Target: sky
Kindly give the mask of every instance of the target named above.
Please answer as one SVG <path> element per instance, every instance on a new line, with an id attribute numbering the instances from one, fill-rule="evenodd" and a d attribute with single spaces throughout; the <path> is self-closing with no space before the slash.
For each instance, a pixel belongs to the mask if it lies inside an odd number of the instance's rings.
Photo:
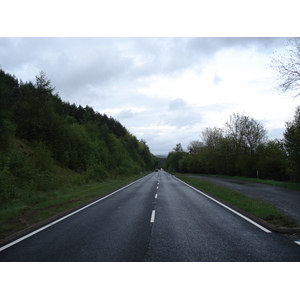
<path id="1" fill-rule="evenodd" d="M 270 68 L 271 56 L 286 52 L 287 36 L 297 36 L 297 10 L 291 10 L 295 0 L 286 0 L 285 6 L 273 1 L 256 2 L 226 1 L 211 0 L 204 3 L 192 0 L 178 1 L 160 0 L 144 1 L 126 0 L 97 1 L 86 0 L 84 6 L 80 0 L 70 6 L 69 1 L 53 0 L 46 10 L 34 0 L 3 3 L 3 13 L 0 20 L 0 67 L 6 72 L 22 80 L 35 82 L 35 78 L 43 69 L 63 101 L 91 107 L 96 111 L 115 118 L 140 140 L 144 139 L 154 155 L 167 154 L 179 143 L 186 149 L 191 141 L 199 140 L 201 132 L 208 127 L 223 127 L 233 113 L 242 113 L 262 123 L 267 130 L 269 139 L 282 138 L 286 122 L 292 119 L 299 101 L 288 94 L 281 94 L 277 89 L 278 84 L 276 71 Z"/>
<path id="2" fill-rule="evenodd" d="M 154 155 L 167 154 L 180 142 L 185 150 L 190 142 L 201 139 L 199 134 L 207 127 L 222 127 L 233 113 L 243 113 L 262 123 L 267 130 L 269 139 L 282 138 L 286 122 L 293 117 L 297 101 L 288 94 L 282 94 L 278 91 L 276 82 L 277 74 L 270 66 L 271 58 L 286 51 L 287 38 L 238 37 L 81 37 L 0 37 L 0 65 L 4 71 L 22 80 L 35 82 L 35 76 L 44 71 L 63 101 L 91 107 L 96 111 L 115 118 L 140 140 L 144 139 Z"/>

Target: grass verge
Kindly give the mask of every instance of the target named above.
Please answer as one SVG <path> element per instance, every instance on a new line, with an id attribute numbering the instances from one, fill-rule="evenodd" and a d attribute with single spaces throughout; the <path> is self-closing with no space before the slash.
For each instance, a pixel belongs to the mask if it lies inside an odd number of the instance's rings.
<path id="1" fill-rule="evenodd" d="M 298 227 L 298 224 L 284 215 L 275 208 L 275 206 L 246 196 L 238 192 L 232 190 L 209 182 L 198 178 L 192 177 L 176 174 L 176 177 L 198 189 L 209 194 L 209 195 L 214 196 L 232 205 L 241 209 L 246 212 L 263 220 L 277 227 L 281 227 L 292 228 Z"/>
<path id="2" fill-rule="evenodd" d="M 122 179 L 91 183 L 79 186 L 41 193 L 35 195 L 31 197 L 5 204 L 0 207 L 0 239 L 5 238 L 17 232 L 53 216 L 72 208 L 80 206 L 94 199 L 99 198 L 136 180 L 148 174 L 141 174 Z"/>

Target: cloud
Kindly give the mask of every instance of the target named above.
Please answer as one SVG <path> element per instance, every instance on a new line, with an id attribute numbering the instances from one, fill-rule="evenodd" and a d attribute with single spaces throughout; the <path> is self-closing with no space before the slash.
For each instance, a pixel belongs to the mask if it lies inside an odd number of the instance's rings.
<path id="1" fill-rule="evenodd" d="M 216 74 L 214 76 L 213 82 L 216 86 L 217 85 L 222 82 L 222 78 L 220 77 Z"/>
<path id="2" fill-rule="evenodd" d="M 185 108 L 187 103 L 186 101 L 180 98 L 174 100 L 172 100 L 169 105 L 169 110 L 173 111 L 176 110 Z"/>
<path id="3" fill-rule="evenodd" d="M 187 101 L 184 100 L 180 98 L 176 98 L 178 99 L 172 100 L 169 104 L 169 111 L 165 113 L 165 116 L 163 124 L 174 126 L 177 128 L 190 127 L 201 122 L 203 113 L 201 111 L 201 107 L 192 105 L 192 106 L 188 105 Z"/>
<path id="4" fill-rule="evenodd" d="M 119 113 L 116 115 L 117 119 L 130 119 L 135 117 L 136 115 L 137 114 L 130 109 L 126 109 L 124 110 L 123 110 Z"/>
<path id="5" fill-rule="evenodd" d="M 281 45 L 285 42 L 285 38 L 261 37 L 221 37 L 217 38 L 209 37 L 204 38 L 193 38 L 189 40 L 189 46 L 191 50 L 196 51 L 208 57 L 210 57 L 214 55 L 218 52 L 223 50 L 233 48 L 242 50 L 245 49 L 253 48 L 258 51 L 264 51 L 262 52 L 272 53 L 275 47 Z"/>

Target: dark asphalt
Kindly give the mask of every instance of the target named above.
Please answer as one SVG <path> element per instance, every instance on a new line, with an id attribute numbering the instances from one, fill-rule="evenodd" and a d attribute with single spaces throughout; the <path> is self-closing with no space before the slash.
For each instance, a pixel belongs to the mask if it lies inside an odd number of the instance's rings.
<path id="1" fill-rule="evenodd" d="M 205 180 L 228 188 L 239 192 L 247 196 L 272 204 L 274 204 L 279 211 L 293 219 L 300 225 L 300 191 L 292 190 L 275 186 L 233 179 L 211 177 L 209 176 L 200 176 L 196 175 L 193 177 L 198 177 Z"/>
<path id="2" fill-rule="evenodd" d="M 158 199 L 156 207 L 156 217 L 152 232 L 150 247 L 147 257 L 147 261 L 224 261 L 228 262 L 233 261 L 300 261 L 300 247 L 296 244 L 286 238 L 274 233 L 267 233 L 226 209 L 179 182 L 170 175 L 166 173 L 161 172 L 161 179 L 158 192 Z"/>
<path id="3" fill-rule="evenodd" d="M 0 253 L 0 261 L 40 261 L 44 262 L 53 261 L 61 262 L 76 261 L 109 261 L 113 262 L 128 261 L 143 261 L 149 245 L 151 229 L 149 224 L 153 206 L 152 202 L 156 191 L 156 185 L 158 173 L 154 173 L 123 190 L 56 224 L 46 229 Z"/>
<path id="4" fill-rule="evenodd" d="M 166 262 L 175 261 L 180 262 L 213 261 L 300 261 L 300 246 L 288 239 L 276 233 L 267 233 L 244 219 L 223 207 L 182 183 L 166 172 L 159 171 L 151 174 L 122 190 L 46 229 L 0 252 L 0 261 L 101 261 L 122 262 L 131 261 Z M 155 212 L 154 224 L 150 224 L 153 209 Z"/>

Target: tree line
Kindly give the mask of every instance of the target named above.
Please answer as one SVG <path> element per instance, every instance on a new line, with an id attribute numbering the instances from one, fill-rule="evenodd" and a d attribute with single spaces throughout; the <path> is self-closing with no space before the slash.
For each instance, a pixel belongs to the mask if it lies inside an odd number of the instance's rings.
<path id="1" fill-rule="evenodd" d="M 95 111 L 92 107 L 71 104 L 62 100 L 43 71 L 37 75 L 34 82 L 24 82 L 0 69 L 0 198 L 2 203 L 39 191 L 58 188 L 68 185 L 85 183 L 91 181 L 101 181 L 110 178 L 116 178 L 154 169 L 157 164 L 157 158 L 151 154 L 148 146 L 144 140 L 139 140 L 126 129 L 120 122 L 113 118 Z"/>
<path id="2" fill-rule="evenodd" d="M 267 131 L 263 125 L 249 116 L 239 113 L 233 113 L 225 124 L 223 128 L 214 127 L 203 130 L 200 135 L 201 140 L 191 141 L 186 150 L 183 149 L 180 143 L 169 153 L 165 164 L 165 168 L 170 171 L 186 173 L 213 174 L 236 176 L 257 177 L 265 179 L 284 181 L 290 180 L 300 182 L 300 106 L 298 106 L 295 111 L 294 119 L 286 123 L 286 127 L 283 139 L 268 140 L 267 135 Z"/>
<path id="3" fill-rule="evenodd" d="M 286 122 L 286 126 L 283 139 L 268 140 L 266 129 L 259 122 L 244 114 L 235 113 L 230 116 L 230 120 L 226 122 L 223 128 L 206 128 L 200 135 L 202 139 L 192 141 L 184 152 L 180 143 L 169 153 L 164 167 L 170 171 L 211 174 L 236 175 L 251 177 L 259 177 L 265 179 L 270 179 L 283 181 L 288 180 L 300 182 L 300 106 L 297 106 L 292 120 Z M 283 54 L 275 54 L 271 59 L 270 67 L 276 71 L 278 78 L 278 89 L 282 92 L 291 92 L 294 98 L 300 97 L 300 37 L 296 37 L 287 39 L 287 51 Z"/>

